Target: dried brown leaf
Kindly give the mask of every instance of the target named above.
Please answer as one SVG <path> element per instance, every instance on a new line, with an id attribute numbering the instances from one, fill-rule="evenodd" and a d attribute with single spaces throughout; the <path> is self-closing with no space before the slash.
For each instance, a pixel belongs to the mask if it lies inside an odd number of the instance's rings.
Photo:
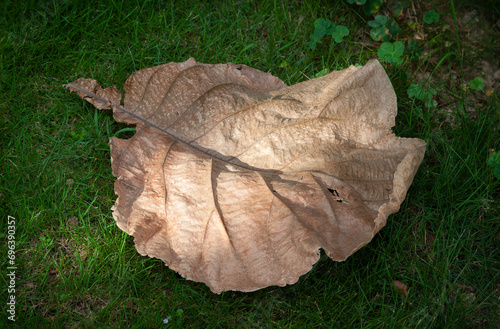
<path id="1" fill-rule="evenodd" d="M 397 289 L 399 294 L 404 297 L 408 297 L 409 295 L 408 288 L 405 284 L 398 280 L 394 280 L 393 282 L 393 286 Z"/>
<path id="2" fill-rule="evenodd" d="M 133 237 L 140 254 L 162 259 L 170 267 L 188 279 L 204 282 L 216 293 L 226 290 L 253 291 L 267 286 L 293 284 L 319 259 L 319 247 L 334 260 L 341 261 L 369 242 L 386 223 L 387 217 L 399 209 L 425 152 L 425 144 L 421 139 L 398 138 L 391 131 L 397 111 L 395 93 L 385 71 L 377 61 L 371 61 L 363 67 L 352 67 L 289 87 L 272 75 L 242 65 L 226 64 L 215 65 L 201 64 L 191 59 L 182 63 L 172 63 L 137 71 L 126 82 L 124 104 L 118 105 L 119 96 L 114 91 L 104 92 L 97 83 L 80 79 L 66 86 L 100 108 L 112 107 L 117 121 L 138 125 L 136 136 L 126 140 L 114 138 L 110 140 L 113 173 L 117 178 L 114 191 L 119 195 L 112 212 L 118 226 Z"/>

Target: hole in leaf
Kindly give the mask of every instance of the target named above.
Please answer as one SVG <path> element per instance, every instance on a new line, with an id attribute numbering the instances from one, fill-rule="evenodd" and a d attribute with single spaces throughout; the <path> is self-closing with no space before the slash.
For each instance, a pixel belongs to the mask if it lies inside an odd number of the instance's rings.
<path id="1" fill-rule="evenodd" d="M 336 191 L 338 190 L 327 188 L 328 190 L 333 196 L 338 197 L 339 197 L 339 193 Z"/>

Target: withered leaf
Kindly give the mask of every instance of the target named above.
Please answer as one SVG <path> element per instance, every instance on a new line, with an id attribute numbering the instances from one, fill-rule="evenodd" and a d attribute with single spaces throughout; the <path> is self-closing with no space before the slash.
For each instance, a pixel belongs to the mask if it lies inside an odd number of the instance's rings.
<path id="1" fill-rule="evenodd" d="M 394 288 L 396 288 L 400 296 L 404 297 L 408 297 L 409 295 L 408 288 L 405 284 L 398 280 L 394 280 L 393 283 Z"/>
<path id="2" fill-rule="evenodd" d="M 213 65 L 201 64 L 192 59 L 182 63 L 171 63 L 137 71 L 126 81 L 123 105 L 119 105 L 120 96 L 114 87 L 102 90 L 95 80 L 80 79 L 66 86 L 99 108 L 112 108 L 117 121 L 138 125 L 136 135 L 128 140 L 112 138 L 110 142 L 113 173 L 117 178 L 115 188 L 118 198 L 112 211 L 118 227 L 134 237 L 137 249 L 141 254 L 162 259 L 169 267 L 188 279 L 206 283 L 216 293 L 226 290 L 252 291 L 272 285 L 282 286 L 294 283 L 318 261 L 321 247 L 331 259 L 342 261 L 369 242 L 386 223 L 387 217 L 399 209 L 425 152 L 425 144 L 421 139 L 398 138 L 391 131 L 397 111 L 396 96 L 385 71 L 377 61 L 370 61 L 363 67 L 352 67 L 289 87 L 276 77 L 243 65 L 225 64 Z"/>

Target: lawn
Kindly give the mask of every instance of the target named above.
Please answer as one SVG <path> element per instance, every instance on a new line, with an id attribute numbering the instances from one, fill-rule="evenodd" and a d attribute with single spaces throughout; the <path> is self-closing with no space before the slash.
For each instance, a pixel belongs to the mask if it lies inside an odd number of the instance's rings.
<path id="1" fill-rule="evenodd" d="M 377 11 L 367 15 L 363 6 L 341 1 L 267 1 L 199 2 L 57 0 L 4 2 L 0 6 L 0 166 L 1 264 L 0 289 L 3 302 L 15 296 L 15 323 L 9 319 L 9 305 L 3 304 L 0 323 L 23 328 L 394 328 L 500 328 L 500 180 L 486 160 L 500 148 L 500 25 L 500 6 L 493 1 L 407 1 L 399 13 L 400 2 L 384 2 Z M 364 65 L 370 59 L 380 59 L 398 95 L 398 113 L 393 131 L 400 137 L 417 137 L 428 143 L 425 156 L 399 212 L 390 216 L 387 224 L 370 243 L 343 262 L 334 262 L 323 253 L 318 263 L 294 285 L 271 287 L 248 293 L 229 291 L 214 295 L 205 284 L 186 280 L 163 264 L 161 260 L 141 256 L 135 249 L 133 238 L 117 228 L 111 211 L 115 198 L 108 141 L 112 137 L 129 138 L 135 133 L 127 125 L 115 122 L 110 111 L 100 111 L 61 86 L 80 77 L 94 78 L 104 86 L 116 85 L 121 91 L 126 78 L 138 70 L 170 62 L 182 62 L 192 57 L 202 63 L 239 63 L 273 74 L 290 86 L 353 65 Z M 344 27 L 350 32 L 339 42 L 326 34 L 313 47 L 311 40 L 318 17 Z M 379 14 L 395 20 L 401 31 L 375 30 Z M 15 260 L 9 264 L 8 237 L 15 240 Z M 388 36 L 386 45 L 372 39 L 382 31 Z M 9 267 L 15 267 L 15 287 L 10 287 Z M 403 45 L 404 54 L 395 49 Z"/>

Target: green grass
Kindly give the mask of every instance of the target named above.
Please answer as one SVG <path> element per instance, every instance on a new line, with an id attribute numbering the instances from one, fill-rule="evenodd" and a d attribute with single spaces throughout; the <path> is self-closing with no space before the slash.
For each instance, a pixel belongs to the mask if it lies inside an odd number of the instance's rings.
<path id="1" fill-rule="evenodd" d="M 467 45 L 467 26 L 454 27 L 472 7 L 441 1 L 424 8 L 414 1 L 421 22 L 424 10 L 437 9 L 443 20 L 425 30 L 425 55 L 416 63 L 407 60 L 399 67 L 384 63 L 398 96 L 399 109 L 395 131 L 399 136 L 423 138 L 428 144 L 426 155 L 399 213 L 391 216 L 387 225 L 368 245 L 340 264 L 325 256 L 293 286 L 266 288 L 253 293 L 227 292 L 214 296 L 204 284 L 187 281 L 155 259 L 140 256 L 135 249 L 132 238 L 116 227 L 110 209 L 115 200 L 108 142 L 111 136 L 129 137 L 133 132 L 121 130 L 127 126 L 114 122 L 109 112 L 97 110 L 61 86 L 80 77 L 95 78 L 104 86 L 115 84 L 121 89 L 126 78 L 136 70 L 192 57 L 203 63 L 241 63 L 274 74 L 290 85 L 308 79 L 324 69 L 331 71 L 376 58 L 379 44 L 369 39 L 367 18 L 357 6 L 335 1 L 241 1 L 230 5 L 222 2 L 173 4 L 156 1 L 61 1 L 4 1 L 1 6 L 0 39 L 0 209 L 2 233 L 6 232 L 8 215 L 16 218 L 16 261 L 18 268 L 16 286 L 16 325 L 20 328 L 127 328 L 212 328 L 223 327 L 264 328 L 492 328 L 500 325 L 500 237 L 500 184 L 486 164 L 489 149 L 500 150 L 500 106 L 497 89 L 491 96 L 462 87 L 480 74 L 478 62 L 485 57 L 498 68 L 498 11 L 478 7 L 483 33 Z M 314 20 L 320 16 L 349 27 L 350 33 L 340 45 L 325 39 L 313 52 L 307 47 Z M 437 90 L 438 108 L 426 109 L 422 104 L 407 97 L 408 85 L 426 81 Z M 0 248 L 2 302 L 7 300 L 7 242 L 3 233 Z M 406 299 L 392 287 L 393 279 L 405 283 L 410 291 Z M 402 39 L 411 37 L 413 32 L 403 25 Z M 0 324 L 9 323 L 3 303 Z M 170 324 L 162 324 L 165 317 L 170 317 Z"/>

